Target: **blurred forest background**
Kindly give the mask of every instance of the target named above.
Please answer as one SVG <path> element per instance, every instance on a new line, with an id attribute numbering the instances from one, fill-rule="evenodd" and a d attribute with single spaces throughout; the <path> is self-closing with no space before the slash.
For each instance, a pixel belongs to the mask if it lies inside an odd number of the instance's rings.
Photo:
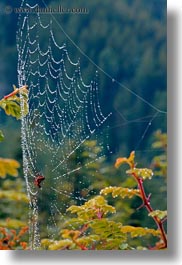
<path id="1" fill-rule="evenodd" d="M 89 14 L 61 14 L 55 15 L 65 31 L 72 39 L 84 52 L 88 56 L 107 73 L 159 109 L 166 111 L 166 0 L 155 0 L 151 1 L 141 0 L 136 1 L 130 0 L 116 0 L 113 4 L 110 0 L 102 1 L 93 0 L 86 3 L 83 1 L 61 1 L 62 7 L 80 7 L 89 9 Z M 20 0 L 12 4 L 12 1 L 1 1 L 0 6 L 1 13 L 0 44 L 1 57 L 0 66 L 0 98 L 12 90 L 12 84 L 17 84 L 17 57 L 16 44 L 17 14 L 3 14 L 4 8 L 9 5 L 16 7 L 20 6 Z M 136 118 L 141 118 L 148 115 L 154 115 L 155 112 L 143 102 L 134 97 L 123 88 L 118 88 L 117 84 L 113 84 L 106 76 L 99 72 L 100 78 L 99 82 L 101 98 L 101 104 L 109 111 L 114 108 L 130 121 Z M 116 130 L 112 130 L 112 146 L 125 153 L 135 148 L 143 133 L 147 123 L 143 122 L 138 122 L 125 124 Z M 6 119 L 1 110 L 1 123 L 8 138 L 13 141 L 4 143 L 1 148 L 1 154 L 21 159 L 21 151 L 19 142 L 20 132 L 20 123 L 13 120 L 13 118 Z M 95 69 L 87 59 L 80 55 L 79 51 L 67 40 L 68 50 L 73 60 L 80 57 L 82 70 L 84 78 L 93 78 Z M 147 136 L 150 136 L 157 128 L 166 131 L 166 116 L 159 114 Z M 150 142 L 150 137 L 146 137 L 139 148 L 145 150 Z M 119 114 L 114 117 L 113 124 L 123 124 L 122 118 Z M 59 36 L 60 42 L 65 41 L 65 37 L 57 26 L 56 36 Z M 46 1 L 47 4 L 52 7 L 60 5 L 60 1 Z M 10 128 L 17 128 L 12 133 Z M 34 1 L 38 3 L 42 6 L 41 1 Z"/>
<path id="2" fill-rule="evenodd" d="M 166 44 L 166 0 L 117 0 L 113 1 L 109 0 L 100 1 L 96 0 L 88 1 L 79 0 L 75 1 L 45 1 L 47 5 L 53 7 L 61 4 L 64 7 L 77 7 L 88 8 L 89 14 L 55 14 L 55 16 L 65 31 L 80 48 L 88 56 L 101 68 L 116 80 L 123 84 L 154 106 L 160 110 L 167 111 Z M 113 151 L 113 156 L 110 160 L 114 161 L 119 156 L 126 156 L 140 143 L 137 151 L 138 161 L 147 167 L 150 166 L 153 157 L 158 154 L 158 151 L 151 149 L 155 131 L 159 129 L 165 133 L 167 129 L 166 120 L 166 115 L 159 113 L 146 133 L 144 139 L 140 142 L 150 120 L 155 115 L 156 110 L 144 103 L 141 99 L 134 96 L 126 89 L 119 86 L 101 72 L 99 70 L 99 85 L 101 105 L 104 106 L 105 113 L 116 110 L 110 123 L 109 142 Z M 0 98 L 12 91 L 12 84 L 18 85 L 17 76 L 17 60 L 16 39 L 17 23 L 18 15 L 13 12 L 9 15 L 4 12 L 6 6 L 19 7 L 20 1 L 13 2 L 8 0 L 2 0 L 0 4 L 0 51 L 1 55 L 0 66 Z M 4 142 L 0 146 L 0 157 L 6 157 L 16 159 L 22 164 L 20 122 L 11 117 L 6 117 L 2 109 L 0 112 L 0 127 L 6 137 Z M 66 40 L 67 46 L 71 59 L 75 60 L 80 57 L 82 72 L 86 81 L 93 78 L 96 68 L 83 56 L 79 52 L 68 40 Z M 57 26 L 55 30 L 56 37 L 59 37 L 60 43 L 65 42 L 65 37 Z M 154 194 L 156 193 L 157 185 L 161 185 L 161 179 L 155 182 L 152 187 Z M 161 208 L 165 209 L 166 205 L 166 197 L 160 202 Z M 159 195 L 154 203 L 157 205 L 161 199 Z M 42 6 L 41 0 L 35 2 Z M 21 169 L 20 174 L 23 180 L 23 174 Z"/>

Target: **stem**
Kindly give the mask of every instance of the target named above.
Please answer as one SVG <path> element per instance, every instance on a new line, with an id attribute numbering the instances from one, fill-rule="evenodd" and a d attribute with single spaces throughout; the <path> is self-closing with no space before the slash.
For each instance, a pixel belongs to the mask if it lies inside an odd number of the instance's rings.
<path id="1" fill-rule="evenodd" d="M 89 250 L 86 246 L 82 245 L 77 242 L 77 239 L 88 229 L 88 225 L 86 224 L 84 225 L 83 226 L 80 231 L 80 234 L 77 236 L 72 238 L 73 242 L 82 250 Z"/>
<path id="2" fill-rule="evenodd" d="M 19 89 L 18 88 L 16 89 L 12 92 L 9 94 L 5 96 L 4 95 L 4 99 L 8 99 L 8 98 L 13 96 L 19 93 Z"/>
<path id="3" fill-rule="evenodd" d="M 137 182 L 138 184 L 139 189 L 141 194 L 141 199 L 143 200 L 143 204 L 149 213 L 153 212 L 153 209 L 150 204 L 150 196 L 147 197 L 145 192 L 143 184 L 143 180 L 134 172 L 132 174 Z M 163 223 L 157 216 L 154 216 L 152 217 L 161 233 L 161 238 L 163 242 L 164 243 L 157 248 L 158 249 L 167 248 L 167 238 L 164 230 Z M 153 249 L 155 249 L 154 247 Z"/>
<path id="4" fill-rule="evenodd" d="M 14 91 L 9 94 L 3 97 L 5 98 L 2 99 L 7 99 L 19 93 L 21 89 L 25 89 L 23 88 L 27 89 L 29 87 L 26 85 L 23 86 L 19 88 L 16 88 Z"/>

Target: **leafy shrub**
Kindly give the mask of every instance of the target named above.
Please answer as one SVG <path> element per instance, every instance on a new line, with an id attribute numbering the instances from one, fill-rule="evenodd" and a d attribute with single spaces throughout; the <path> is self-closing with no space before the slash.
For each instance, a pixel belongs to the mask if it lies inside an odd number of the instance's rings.
<path id="1" fill-rule="evenodd" d="M 124 164 L 128 164 L 130 169 L 125 172 L 130 176 L 133 177 L 138 185 L 138 189 L 132 189 L 124 187 L 106 187 L 100 191 L 100 195 L 93 198 L 86 202 L 81 206 L 73 205 L 66 210 L 76 216 L 65 222 L 65 229 L 60 230 L 60 240 L 55 241 L 47 239 L 42 239 L 42 246 L 44 249 L 53 250 L 73 249 L 84 250 L 119 250 L 146 249 L 155 250 L 167 248 L 167 239 L 163 224 L 166 221 L 167 211 L 153 210 L 150 204 L 150 193 L 147 197 L 143 183 L 147 178 L 151 179 L 153 175 L 153 170 L 146 168 L 136 168 L 135 157 L 135 153 L 132 151 L 129 157 L 119 158 L 116 160 L 115 167 L 118 168 Z M 109 193 L 115 198 L 119 196 L 122 200 L 127 197 L 130 198 L 137 196 L 141 199 L 142 203 L 140 207 L 145 207 L 149 214 L 148 214 L 154 221 L 158 229 L 154 229 L 143 227 L 138 227 L 126 225 L 112 220 L 112 215 L 116 213 L 115 207 L 109 204 L 105 198 Z M 154 247 L 148 247 L 140 245 L 134 246 L 132 239 L 139 237 L 157 237 L 158 240 Z"/>
<path id="2" fill-rule="evenodd" d="M 20 166 L 19 162 L 13 159 L 1 158 L 0 156 L 0 198 L 1 202 L 0 207 L 0 250 L 9 250 L 22 249 L 24 250 L 28 248 L 27 243 L 27 233 L 28 229 L 27 222 L 27 215 L 26 215 L 28 207 L 27 206 L 29 201 L 27 196 L 23 190 L 23 182 L 19 177 L 17 180 L 18 174 L 18 170 Z M 14 91 L 0 100 L 0 107 L 4 110 L 6 114 L 15 117 L 16 119 L 20 119 L 21 115 L 26 115 L 28 112 L 28 92 L 27 87 L 22 87 L 20 90 L 14 87 Z M 21 113 L 20 96 L 24 97 L 23 98 L 22 103 L 24 106 L 24 113 Z M 0 131 L 0 142 L 4 141 L 4 136 L 2 131 Z"/>

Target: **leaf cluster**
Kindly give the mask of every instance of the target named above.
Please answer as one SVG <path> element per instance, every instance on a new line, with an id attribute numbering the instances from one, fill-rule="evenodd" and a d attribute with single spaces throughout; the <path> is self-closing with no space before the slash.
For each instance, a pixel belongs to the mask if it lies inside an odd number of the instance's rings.
<path id="1" fill-rule="evenodd" d="M 71 250 L 75 249 L 80 250 L 115 250 L 134 249 L 130 243 L 130 238 L 152 236 L 159 237 L 160 235 L 158 230 L 144 228 L 140 227 L 126 226 L 122 225 L 122 223 L 111 220 L 110 216 L 116 212 L 115 207 L 109 205 L 107 201 L 104 197 L 100 195 L 93 198 L 86 202 L 81 206 L 73 205 L 66 210 L 77 216 L 68 220 L 65 224 L 66 228 L 61 230 L 60 235 L 61 239 L 56 241 L 45 239 L 42 240 L 42 248 L 50 250 L 60 250 L 67 249 Z"/>
<path id="2" fill-rule="evenodd" d="M 29 227 L 25 226 L 18 230 L 12 229 L 11 229 L 0 227 L 0 250 L 26 250 L 27 248 L 27 243 L 28 242 L 24 241 L 24 236 L 27 232 Z"/>
<path id="3" fill-rule="evenodd" d="M 82 206 L 74 205 L 71 206 L 66 210 L 75 216 L 65 222 L 65 228 L 60 231 L 60 239 L 56 241 L 45 239 L 42 240 L 42 248 L 50 250 L 72 249 L 83 250 L 121 250 L 142 249 L 146 249 L 146 246 L 138 245 L 134 243 L 135 238 L 145 237 L 158 238 L 159 240 L 153 249 L 159 249 L 166 248 L 166 235 L 163 227 L 163 223 L 167 216 L 167 211 L 155 210 L 150 206 L 150 196 L 146 195 L 143 183 L 146 179 L 151 179 L 153 175 L 153 170 L 146 168 L 137 168 L 135 161 L 135 152 L 131 152 L 129 158 L 123 157 L 116 159 L 115 167 L 117 168 L 126 163 L 130 169 L 125 171 L 129 176 L 134 178 L 135 182 L 138 184 L 138 188 L 132 188 L 113 186 L 109 186 L 101 190 L 99 196 L 96 196 L 85 202 Z M 109 204 L 105 197 L 103 197 L 111 194 L 113 198 L 119 197 L 122 199 L 128 198 L 130 199 L 137 196 L 143 201 L 142 207 L 146 207 L 149 213 L 148 215 L 157 223 L 157 229 L 128 225 L 124 225 L 120 222 L 114 220 L 112 215 L 116 214 L 116 210 L 115 206 Z"/>
<path id="4" fill-rule="evenodd" d="M 29 108 L 28 107 L 28 87 L 26 86 L 20 87 L 22 88 L 16 88 L 14 85 L 14 91 L 0 100 L 0 107 L 4 110 L 7 115 L 14 117 L 17 119 L 21 119 L 22 116 L 26 116 L 28 113 Z M 1 133 L 1 137 L 2 139 L 2 135 Z"/>

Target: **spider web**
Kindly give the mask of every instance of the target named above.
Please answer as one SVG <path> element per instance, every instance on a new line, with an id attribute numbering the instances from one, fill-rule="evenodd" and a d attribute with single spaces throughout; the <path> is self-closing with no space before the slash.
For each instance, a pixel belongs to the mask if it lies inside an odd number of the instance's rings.
<path id="1" fill-rule="evenodd" d="M 156 117 L 164 112 L 156 108 L 144 99 L 119 82 L 101 68 L 80 49 L 65 32 L 54 16 L 50 14 L 45 16 L 41 14 L 28 12 L 19 16 L 19 28 L 17 34 L 18 64 L 18 78 L 20 87 L 27 84 L 29 89 L 29 113 L 26 117 L 22 117 L 22 142 L 24 169 L 24 173 L 26 181 L 28 194 L 30 201 L 30 224 L 30 245 L 32 249 L 37 249 L 40 245 L 40 241 L 42 237 L 56 238 L 60 230 L 60 224 L 64 221 L 66 214 L 66 209 L 73 203 L 81 204 L 91 196 L 92 192 L 89 189 L 83 196 L 82 187 L 91 185 L 91 178 L 84 176 L 80 178 L 79 173 L 84 169 L 88 170 L 94 166 L 95 162 L 104 161 L 106 155 L 111 153 L 108 142 L 105 142 L 103 135 L 109 134 L 109 131 L 129 124 L 138 122 L 146 124 L 144 131 L 135 145 L 135 149 L 138 148 Z M 117 109 L 111 107 L 109 112 L 105 111 L 99 100 L 99 94 L 98 75 L 103 74 L 110 80 L 112 84 L 126 90 L 129 94 L 148 106 L 152 111 L 151 115 L 134 119 L 130 119 Z M 80 60 L 73 61 L 69 53 L 66 43 L 59 43 L 53 30 L 59 26 L 61 34 L 65 36 L 65 42 L 69 42 L 78 49 L 81 55 L 85 57 L 95 68 L 95 74 L 89 81 L 85 82 L 82 76 Z M 37 174 L 45 176 L 45 180 L 40 184 L 43 186 L 40 190 L 34 183 Z M 92 148 L 88 143 L 88 139 L 96 143 L 99 148 L 97 153 L 93 155 Z M 83 165 L 81 158 L 83 151 L 85 147 L 90 155 Z M 110 126 L 113 115 L 118 115 L 122 122 Z M 27 1 L 23 1 L 22 6 L 33 10 L 37 5 L 31 6 Z M 77 186 L 76 191 L 72 186 L 76 180 Z M 44 227 L 44 231 L 41 231 L 41 227 Z M 129 112 L 133 112 L 131 108 Z"/>

